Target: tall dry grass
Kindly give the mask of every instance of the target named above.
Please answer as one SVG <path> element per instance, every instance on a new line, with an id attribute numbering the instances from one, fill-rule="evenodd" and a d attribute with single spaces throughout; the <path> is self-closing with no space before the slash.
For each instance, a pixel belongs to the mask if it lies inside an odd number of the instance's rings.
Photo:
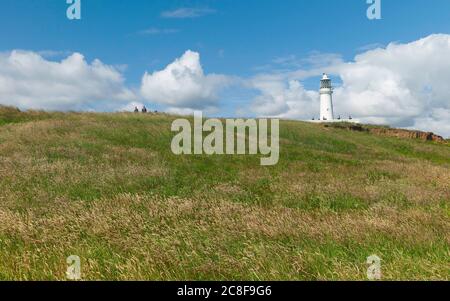
<path id="1" fill-rule="evenodd" d="M 450 148 L 446 145 L 372 136 L 366 133 L 352 133 L 295 122 L 281 122 L 281 162 L 275 167 L 260 167 L 258 156 L 174 156 L 170 151 L 172 117 L 163 115 L 107 114 L 34 114 L 34 122 L 27 118 L 0 126 L 0 279 L 40 280 L 45 279 L 65 279 L 66 258 L 73 254 L 82 257 L 82 279 L 132 279 L 173 280 L 222 279 L 233 280 L 366 279 L 367 256 L 375 254 L 382 258 L 383 279 L 449 279 L 450 211 Z"/>

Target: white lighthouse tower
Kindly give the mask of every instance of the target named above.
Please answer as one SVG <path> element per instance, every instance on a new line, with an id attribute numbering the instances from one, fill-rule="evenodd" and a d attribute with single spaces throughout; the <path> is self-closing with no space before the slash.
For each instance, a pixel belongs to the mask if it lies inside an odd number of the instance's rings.
<path id="1" fill-rule="evenodd" d="M 334 119 L 333 103 L 332 98 L 333 90 L 331 82 L 331 80 L 328 76 L 328 75 L 324 73 L 321 81 L 320 92 L 320 120 L 325 121 L 333 121 Z"/>

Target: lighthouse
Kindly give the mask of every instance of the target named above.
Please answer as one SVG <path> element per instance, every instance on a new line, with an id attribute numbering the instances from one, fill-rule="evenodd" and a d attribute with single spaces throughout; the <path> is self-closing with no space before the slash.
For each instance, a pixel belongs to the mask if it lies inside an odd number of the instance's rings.
<path id="1" fill-rule="evenodd" d="M 352 123 L 360 123 L 360 120 L 352 118 L 350 114 L 348 118 L 349 119 L 343 118 L 342 119 L 340 114 L 335 120 L 332 95 L 333 95 L 333 89 L 331 81 L 327 74 L 324 73 L 320 82 L 320 115 L 319 119 L 314 118 L 309 122 L 318 123 L 337 123 L 341 122 Z"/>
<path id="2" fill-rule="evenodd" d="M 332 99 L 333 89 L 332 87 L 331 80 L 328 76 L 328 75 L 324 73 L 320 84 L 320 120 L 325 121 L 333 121 L 334 119 L 333 103 Z"/>

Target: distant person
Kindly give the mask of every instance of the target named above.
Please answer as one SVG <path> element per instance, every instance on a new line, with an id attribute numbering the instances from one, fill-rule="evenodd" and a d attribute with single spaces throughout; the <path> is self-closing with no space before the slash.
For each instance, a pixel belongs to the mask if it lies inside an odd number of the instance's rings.
<path id="1" fill-rule="evenodd" d="M 134 113 L 139 113 L 139 110 L 137 106 L 136 108 L 135 106 Z"/>
<path id="2" fill-rule="evenodd" d="M 341 120 L 341 116 L 339 114 L 338 120 Z"/>
<path id="3" fill-rule="evenodd" d="M 352 120 L 352 116 L 349 116 L 349 120 Z"/>
<path id="4" fill-rule="evenodd" d="M 312 120 L 314 121 L 315 119 L 313 116 Z"/>
<path id="5" fill-rule="evenodd" d="M 143 105 L 142 112 L 143 113 L 147 113 L 147 108 L 144 106 Z"/>

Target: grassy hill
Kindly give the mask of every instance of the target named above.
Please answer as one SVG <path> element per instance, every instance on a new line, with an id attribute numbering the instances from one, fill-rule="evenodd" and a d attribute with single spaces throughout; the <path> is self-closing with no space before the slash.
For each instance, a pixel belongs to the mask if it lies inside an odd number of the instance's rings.
<path id="1" fill-rule="evenodd" d="M 0 111 L 0 279 L 65 279 L 66 258 L 73 254 L 81 257 L 82 279 L 230 280 L 366 279 L 367 257 L 374 254 L 382 259 L 383 279 L 450 279 L 450 145 L 377 136 L 364 132 L 354 132 L 313 124 L 290 121 L 280 122 L 281 154 L 279 165 L 263 168 L 259 163 L 260 156 L 174 156 L 170 150 L 172 117 L 164 115 L 20 112 L 2 107 Z"/>

